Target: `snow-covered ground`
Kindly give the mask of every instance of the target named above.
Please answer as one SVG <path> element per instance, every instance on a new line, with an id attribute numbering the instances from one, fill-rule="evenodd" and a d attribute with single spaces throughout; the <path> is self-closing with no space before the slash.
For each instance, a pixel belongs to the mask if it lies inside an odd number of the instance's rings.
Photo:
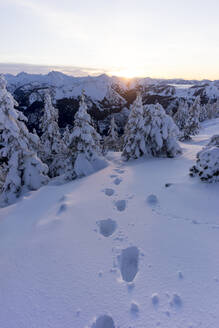
<path id="1" fill-rule="evenodd" d="M 148 327 L 179 328 L 215 328 L 219 326 L 219 184 L 202 184 L 198 179 L 189 177 L 189 168 L 194 164 L 195 156 L 212 135 L 219 132 L 219 119 L 204 122 L 201 133 L 190 142 L 182 143 L 183 154 L 175 159 L 142 159 L 125 163 L 121 161 L 119 152 L 108 156 L 109 166 L 90 176 L 61 186 L 50 185 L 30 194 L 12 206 L 0 210 L 0 328 L 144 328 Z"/>

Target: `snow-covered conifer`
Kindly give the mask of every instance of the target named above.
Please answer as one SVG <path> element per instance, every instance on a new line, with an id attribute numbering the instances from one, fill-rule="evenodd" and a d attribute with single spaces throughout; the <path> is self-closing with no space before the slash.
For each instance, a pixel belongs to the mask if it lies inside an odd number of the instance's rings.
<path id="1" fill-rule="evenodd" d="M 201 107 L 200 96 L 197 96 L 193 103 L 192 104 L 189 109 L 189 120 L 190 124 L 188 130 L 188 134 L 191 135 L 195 135 L 199 133 L 200 127 L 200 122 L 199 124 L 200 119 Z"/>
<path id="2" fill-rule="evenodd" d="M 95 161 L 98 160 L 99 156 L 101 152 L 100 145 L 100 136 L 91 124 L 91 118 L 87 111 L 87 105 L 86 105 L 84 92 L 83 91 L 81 98 L 79 109 L 75 115 L 74 127 L 70 136 L 69 148 L 71 155 L 71 166 L 68 167 L 66 174 L 66 179 L 70 179 L 87 175 L 94 171 Z"/>
<path id="3" fill-rule="evenodd" d="M 58 125 L 58 111 L 52 104 L 51 97 L 48 90 L 46 91 L 44 101 L 44 111 L 43 116 L 41 120 L 41 131 L 42 129 L 41 143 L 40 156 L 43 161 L 48 165 L 49 169 L 49 173 L 50 177 L 54 177 L 63 174 L 65 170 L 67 154 L 67 148 L 61 136 Z"/>
<path id="4" fill-rule="evenodd" d="M 219 117 L 219 99 L 217 99 L 217 101 L 210 105 L 210 113 L 209 117 L 210 116 L 209 118 L 214 118 Z"/>
<path id="5" fill-rule="evenodd" d="M 67 125 L 64 131 L 63 135 L 63 139 L 64 143 L 66 146 L 67 148 L 69 146 L 70 138 L 70 130 L 68 125 Z"/>
<path id="6" fill-rule="evenodd" d="M 207 105 L 205 104 L 204 103 L 201 107 L 200 115 L 199 117 L 199 121 L 201 122 L 205 121 L 208 117 Z"/>
<path id="7" fill-rule="evenodd" d="M 132 107 L 132 109 L 125 131 L 123 157 L 127 160 L 130 158 L 137 158 L 143 155 L 148 156 L 162 156 L 173 157 L 180 153 L 181 151 L 177 141 L 177 137 L 179 133 L 178 129 L 172 118 L 168 115 L 160 104 L 143 106 L 141 96 L 138 94 L 137 98 Z"/>
<path id="8" fill-rule="evenodd" d="M 48 167 L 44 164 L 43 164 L 34 151 L 37 146 L 38 138 L 36 135 L 29 133 L 24 122 L 28 120 L 26 118 L 22 113 L 14 108 L 17 104 L 13 97 L 6 89 L 6 82 L 2 74 L 0 76 L 0 136 L 1 178 L 1 203 L 6 204 L 12 203 L 24 190 L 36 190 L 42 185 L 48 183 L 48 175 L 47 177 Z"/>
<path id="9" fill-rule="evenodd" d="M 143 107 L 141 94 L 139 92 L 136 99 L 132 105 L 131 104 L 130 112 L 127 124 L 126 125 L 124 135 L 124 146 L 123 148 L 122 157 L 126 160 L 132 159 L 130 158 L 136 159 L 145 154 L 145 144 L 144 137 L 145 139 L 144 130 Z"/>
<path id="10" fill-rule="evenodd" d="M 188 102 L 182 99 L 179 102 L 177 110 L 173 118 L 175 122 L 179 129 L 179 139 L 181 140 L 185 140 L 190 139 L 190 122 L 189 107 Z"/>
<path id="11" fill-rule="evenodd" d="M 115 122 L 114 115 L 111 119 L 111 122 L 108 135 L 107 136 L 104 140 L 104 148 L 105 150 L 120 151 L 121 149 L 121 138 L 119 138 L 118 133 L 118 128 Z"/>
<path id="12" fill-rule="evenodd" d="M 190 170 L 190 176 L 195 177 L 193 176 L 197 176 L 202 180 L 200 181 L 213 182 L 219 182 L 219 135 L 214 135 L 211 139 L 207 146 L 204 147 L 201 151 L 197 153 L 196 158 L 197 156 L 196 164 Z"/>
<path id="13" fill-rule="evenodd" d="M 143 153 L 154 156 L 174 157 L 178 154 L 181 153 L 181 149 L 179 145 L 177 140 L 179 133 L 178 127 L 177 127 L 172 118 L 168 115 L 166 113 L 161 104 L 156 104 L 156 105 L 150 104 L 152 105 L 144 105 L 144 144 L 145 152 Z"/>

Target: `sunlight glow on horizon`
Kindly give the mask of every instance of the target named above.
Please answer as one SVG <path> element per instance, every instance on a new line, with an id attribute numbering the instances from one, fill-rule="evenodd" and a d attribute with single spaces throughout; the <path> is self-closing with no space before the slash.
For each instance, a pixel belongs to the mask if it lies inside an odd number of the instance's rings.
<path id="1" fill-rule="evenodd" d="M 7 32 L 0 34 L 1 49 L 0 54 L 0 63 L 25 63 L 30 66 L 60 67 L 58 70 L 65 72 L 65 66 L 72 72 L 81 71 L 83 75 L 87 73 L 92 75 L 104 73 L 128 78 L 139 77 L 165 78 L 206 79 L 219 79 L 219 40 L 218 36 L 219 24 L 218 18 L 219 4 L 217 0 L 210 0 L 206 3 L 199 0 L 184 0 L 183 2 L 155 0 L 152 2 L 148 0 L 138 0 L 134 3 L 130 0 L 92 0 L 83 0 L 79 2 L 74 0 L 22 0 L 0 0 L 0 29 Z"/>

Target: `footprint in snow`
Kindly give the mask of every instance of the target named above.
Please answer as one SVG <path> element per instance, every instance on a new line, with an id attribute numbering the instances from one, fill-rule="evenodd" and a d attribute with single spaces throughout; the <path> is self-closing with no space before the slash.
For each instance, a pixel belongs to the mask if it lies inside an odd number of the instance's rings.
<path id="1" fill-rule="evenodd" d="M 153 293 L 155 294 L 152 294 L 151 299 L 153 305 L 156 306 L 158 305 L 159 301 L 159 295 L 157 293 Z"/>
<path id="2" fill-rule="evenodd" d="M 115 192 L 115 190 L 111 188 L 107 188 L 104 190 L 105 194 L 105 195 L 110 196 L 112 196 Z"/>
<path id="3" fill-rule="evenodd" d="M 123 280 L 127 282 L 132 282 L 138 272 L 139 255 L 139 251 L 137 247 L 136 246 L 132 246 L 125 249 L 123 249 L 118 259 L 119 261 L 120 266 L 120 270 L 122 277 Z"/>
<path id="4" fill-rule="evenodd" d="M 102 315 L 98 317 L 92 325 L 91 328 L 115 328 L 115 325 L 113 320 L 111 316 L 107 315 Z"/>
<path id="5" fill-rule="evenodd" d="M 178 277 L 179 279 L 183 279 L 184 277 L 181 271 L 178 271 Z"/>
<path id="6" fill-rule="evenodd" d="M 67 210 L 67 206 L 68 207 L 66 203 L 62 203 L 64 204 L 61 204 L 57 212 L 57 215 L 60 215 Z"/>
<path id="7" fill-rule="evenodd" d="M 118 211 L 124 211 L 126 208 L 126 200 L 117 200 L 115 203 L 115 205 Z"/>
<path id="8" fill-rule="evenodd" d="M 112 174 L 111 176 L 110 174 L 110 178 L 116 178 L 118 176 L 116 174 Z"/>
<path id="9" fill-rule="evenodd" d="M 130 311 L 133 316 L 137 316 L 139 313 L 139 307 L 138 303 L 137 303 L 133 301 L 131 304 L 130 309 Z"/>
<path id="10" fill-rule="evenodd" d="M 59 199 L 59 203 L 60 202 L 66 201 L 67 198 L 66 195 L 64 195 Z"/>
<path id="11" fill-rule="evenodd" d="M 173 307 L 177 308 L 181 308 L 182 306 L 182 302 L 181 298 L 178 294 L 174 293 L 176 294 L 173 294 L 173 296 L 170 302 L 170 305 Z"/>
<path id="12" fill-rule="evenodd" d="M 104 237 L 108 237 L 112 235 L 115 231 L 117 227 L 117 225 L 116 221 L 113 220 L 109 218 L 110 219 L 101 220 L 96 223 L 99 225 L 99 229 L 100 235 L 101 233 Z"/>
<path id="13" fill-rule="evenodd" d="M 115 185 L 119 185 L 122 181 L 122 179 L 118 178 L 117 178 L 113 181 Z"/>
<path id="14" fill-rule="evenodd" d="M 114 170 L 114 171 L 120 174 L 122 174 L 126 171 L 125 170 L 117 168 L 115 169 Z"/>
<path id="15" fill-rule="evenodd" d="M 151 194 L 147 197 L 146 201 L 148 205 L 152 206 L 156 206 L 158 203 L 158 199 L 156 195 L 152 194 Z"/>

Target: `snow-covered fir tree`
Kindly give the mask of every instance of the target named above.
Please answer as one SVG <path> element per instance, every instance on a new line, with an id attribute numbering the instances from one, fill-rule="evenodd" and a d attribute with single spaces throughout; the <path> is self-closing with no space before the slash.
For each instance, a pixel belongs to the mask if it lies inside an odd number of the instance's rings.
<path id="1" fill-rule="evenodd" d="M 179 130 L 171 116 L 167 115 L 162 105 L 158 104 L 154 105 L 153 104 L 149 105 L 144 105 L 144 149 L 145 149 L 144 153 L 150 155 L 158 157 L 160 156 L 165 157 L 174 157 L 181 153 L 181 149 L 178 143 Z"/>
<path id="2" fill-rule="evenodd" d="M 179 133 L 178 129 L 172 118 L 168 115 L 160 104 L 143 106 L 140 94 L 138 94 L 137 98 L 132 107 L 129 119 L 125 130 L 124 143 L 124 147 L 122 155 L 124 159 L 137 158 L 143 155 L 148 156 L 162 156 L 173 157 L 180 153 L 181 151 L 177 141 L 177 137 Z"/>
<path id="3" fill-rule="evenodd" d="M 219 99 L 217 99 L 217 101 L 212 104 L 211 103 L 210 112 L 210 118 L 215 118 L 219 117 Z"/>
<path id="4" fill-rule="evenodd" d="M 188 130 L 188 134 L 191 135 L 195 135 L 199 133 L 200 127 L 200 119 L 201 107 L 200 96 L 197 96 L 193 103 L 192 104 L 189 109 L 189 120 L 190 124 Z"/>
<path id="5" fill-rule="evenodd" d="M 207 116 L 208 120 L 209 119 L 213 118 L 213 114 L 212 107 L 211 99 L 209 98 L 207 104 L 206 103 Z"/>
<path id="6" fill-rule="evenodd" d="M 68 166 L 67 171 L 65 176 L 67 180 L 72 179 L 76 177 L 81 177 L 87 175 L 91 173 L 95 170 L 94 166 L 96 161 L 99 157 L 101 153 L 100 142 L 101 138 L 94 128 L 91 124 L 91 118 L 87 111 L 87 104 L 86 106 L 84 91 L 82 94 L 79 109 L 75 115 L 74 126 L 70 138 L 69 147 L 71 155 L 71 165 Z"/>
<path id="7" fill-rule="evenodd" d="M 68 151 L 67 153 L 67 148 L 61 136 L 60 131 L 58 125 L 58 111 L 52 104 L 51 97 L 48 89 L 45 93 L 44 102 L 44 111 L 43 116 L 41 120 L 41 127 L 42 133 L 41 138 L 41 145 L 39 154 L 42 160 L 48 165 L 49 169 L 49 173 L 50 177 L 59 176 L 65 172 L 66 162 Z"/>
<path id="8" fill-rule="evenodd" d="M 190 135 L 190 123 L 189 106 L 187 101 L 182 99 L 180 99 L 177 110 L 174 116 L 173 117 L 174 120 L 179 129 L 179 139 L 182 140 L 187 140 L 191 138 Z"/>
<path id="9" fill-rule="evenodd" d="M 214 135 L 211 139 L 207 146 L 204 147 L 201 151 L 197 153 L 197 158 L 196 163 L 190 170 L 190 176 L 195 177 L 193 176 L 197 176 L 199 177 L 201 181 L 212 182 L 219 182 L 219 135 Z"/>
<path id="10" fill-rule="evenodd" d="M 70 130 L 68 124 L 65 128 L 63 135 L 63 139 L 64 143 L 66 146 L 67 147 L 69 147 L 70 137 Z"/>
<path id="11" fill-rule="evenodd" d="M 205 105 L 204 103 L 201 107 L 200 115 L 199 117 L 199 121 L 201 122 L 205 121 L 208 117 L 208 112 L 206 103 Z"/>
<path id="12" fill-rule="evenodd" d="M 141 94 L 139 92 L 136 99 L 130 108 L 130 112 L 127 124 L 126 125 L 123 140 L 124 138 L 124 144 L 123 148 L 122 157 L 126 160 L 133 159 L 131 158 L 136 159 L 145 154 L 145 144 L 144 139 L 145 137 L 144 130 L 143 107 Z"/>
<path id="13" fill-rule="evenodd" d="M 114 151 L 120 151 L 121 149 L 121 138 L 119 138 L 118 133 L 118 128 L 115 122 L 114 115 L 111 119 L 111 122 L 108 135 L 104 138 L 104 150 L 107 151 L 109 150 Z"/>
<path id="14" fill-rule="evenodd" d="M 27 120 L 25 116 L 14 108 L 17 104 L 13 97 L 6 89 L 6 82 L 3 75 L 0 75 L 0 156 L 1 160 L 0 163 L 1 167 L 0 172 L 0 184 L 1 188 L 0 195 L 1 204 L 11 204 L 16 198 L 20 196 L 23 191 L 30 190 L 35 190 L 47 183 L 49 179 L 47 175 L 48 169 L 47 165 L 43 164 L 34 151 L 37 147 L 37 144 L 39 140 L 37 136 L 29 132 L 25 124 Z"/>

